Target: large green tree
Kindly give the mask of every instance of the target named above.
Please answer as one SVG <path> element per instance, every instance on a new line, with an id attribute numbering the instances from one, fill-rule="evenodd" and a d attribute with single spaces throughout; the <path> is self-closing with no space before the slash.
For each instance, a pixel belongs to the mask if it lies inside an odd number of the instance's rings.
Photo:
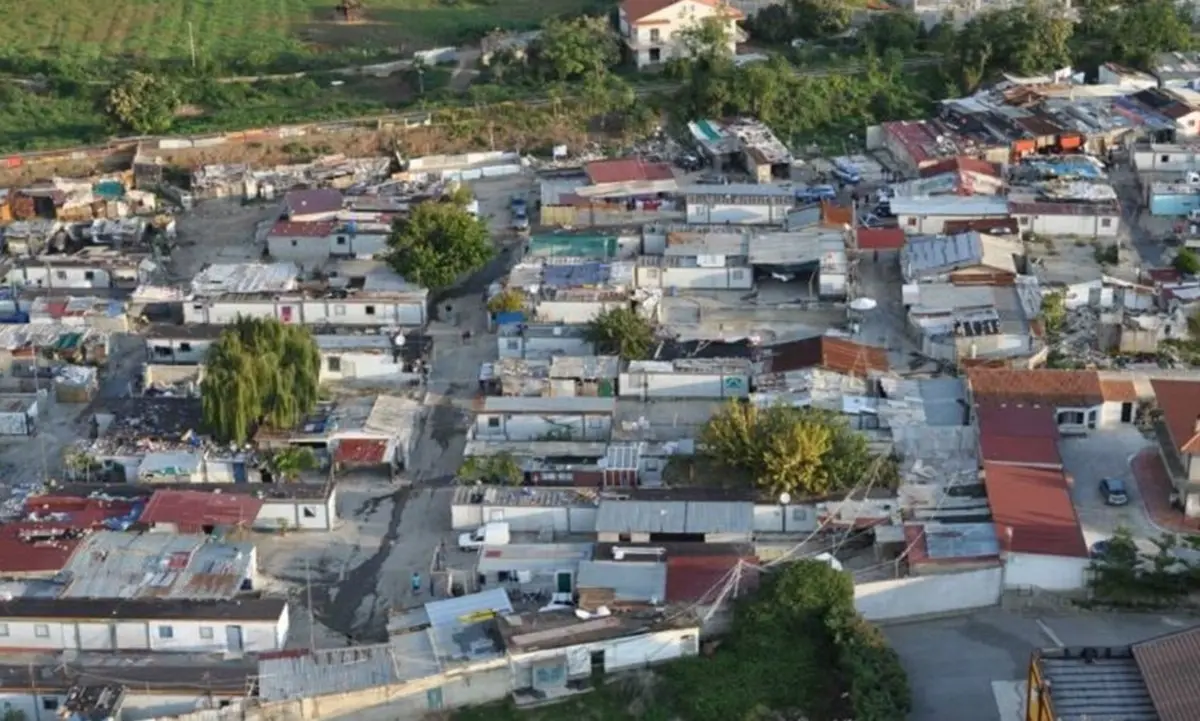
<path id="1" fill-rule="evenodd" d="M 397 221 L 389 240 L 390 249 L 389 260 L 392 267 L 408 281 L 435 290 L 451 286 L 461 275 L 480 269 L 492 256 L 493 252 L 485 222 L 473 216 L 463 207 L 455 203 L 427 202 L 416 206 L 407 219 Z"/>
<path id="2" fill-rule="evenodd" d="M 881 474 L 876 482 L 881 488 L 891 483 L 894 466 L 888 459 L 877 459 L 872 456 L 862 435 L 851 430 L 841 416 L 827 411 L 778 405 L 763 408 L 751 403 L 730 402 L 705 423 L 700 435 L 703 455 L 728 471 L 714 480 L 736 484 L 748 481 L 756 487 L 773 495 L 784 493 L 818 495 L 850 489 L 875 473 Z"/>
<path id="3" fill-rule="evenodd" d="M 257 426 L 264 423 L 279 428 L 290 428 L 314 408 L 318 399 L 320 355 L 311 331 L 303 326 L 286 325 L 274 319 L 240 318 L 223 332 L 208 354 L 201 392 L 204 420 L 209 432 L 221 442 L 244 443 Z"/>
<path id="4" fill-rule="evenodd" d="M 1048 73 L 1072 65 L 1071 42 L 1074 24 L 1059 8 L 1041 4 L 1026 4 L 1011 8 L 983 13 L 970 20 L 956 36 L 947 53 L 944 65 L 947 76 L 957 84 L 962 92 L 973 92 L 983 83 L 1004 72 L 1025 76 Z"/>
<path id="5" fill-rule="evenodd" d="M 1112 61 L 1150 70 L 1154 55 L 1163 52 L 1187 50 L 1195 47 L 1190 18 L 1191 5 L 1170 0 L 1126 0 L 1118 2 L 1103 2 L 1099 0 L 1091 0 L 1082 4 L 1076 40 L 1079 60 L 1091 64 Z"/>
<path id="6" fill-rule="evenodd" d="M 607 18 L 583 16 L 568 20 L 551 19 L 544 23 L 541 34 L 531 48 L 529 55 L 531 66 L 541 78 L 553 81 L 563 81 L 601 77 L 619 60 L 619 47 L 618 40 Z"/>
<path id="7" fill-rule="evenodd" d="M 170 129 L 180 102 L 179 89 L 173 81 L 162 76 L 136 71 L 129 73 L 111 87 L 107 95 L 105 107 L 109 114 L 125 128 L 142 135 L 161 134 Z"/>
<path id="8" fill-rule="evenodd" d="M 590 321 L 585 330 L 585 335 L 589 342 L 595 344 L 599 354 L 617 355 L 626 360 L 642 360 L 648 357 L 654 345 L 654 328 L 649 320 L 631 308 L 621 307 L 603 312 Z"/>

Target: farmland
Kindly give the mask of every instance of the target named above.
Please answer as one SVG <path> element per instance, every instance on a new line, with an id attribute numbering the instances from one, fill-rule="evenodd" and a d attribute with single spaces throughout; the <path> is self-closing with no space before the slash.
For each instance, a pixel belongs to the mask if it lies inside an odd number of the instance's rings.
<path id="1" fill-rule="evenodd" d="M 90 0 L 66 0 L 32 3 L 0 0 L 5 22 L 0 25 L 0 49 L 10 57 L 29 56 L 76 60 L 86 64 L 88 59 L 137 59 L 189 63 L 193 39 L 197 58 L 207 65 L 240 69 L 301 69 L 321 58 L 343 60 L 405 54 L 418 49 L 470 41 L 491 30 L 529 28 L 552 16 L 604 11 L 605 6 L 589 0 L 368 0 L 361 22 L 338 23 L 335 10 L 338 0 L 268 0 L 260 3 L 243 0 L 110 0 L 99 4 Z"/>

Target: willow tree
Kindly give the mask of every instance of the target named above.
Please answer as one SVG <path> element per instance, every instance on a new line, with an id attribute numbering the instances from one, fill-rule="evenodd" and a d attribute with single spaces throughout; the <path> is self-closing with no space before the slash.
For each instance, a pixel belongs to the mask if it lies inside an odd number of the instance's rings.
<path id="1" fill-rule="evenodd" d="M 244 443 L 258 425 L 265 424 L 278 428 L 291 428 L 314 408 L 318 399 L 320 356 L 315 340 L 308 328 L 283 324 L 274 319 L 240 318 L 225 330 L 209 351 L 201 391 L 205 424 L 212 435 L 222 442 Z"/>

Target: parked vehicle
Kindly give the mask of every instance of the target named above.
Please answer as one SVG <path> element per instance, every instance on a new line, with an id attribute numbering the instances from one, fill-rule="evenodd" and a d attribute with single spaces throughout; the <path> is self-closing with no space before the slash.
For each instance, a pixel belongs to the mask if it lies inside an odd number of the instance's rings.
<path id="1" fill-rule="evenodd" d="M 458 546 L 460 550 L 465 551 L 477 550 L 486 545 L 505 545 L 509 543 L 511 538 L 509 524 L 505 522 L 490 522 L 473 531 L 459 535 Z"/>
<path id="2" fill-rule="evenodd" d="M 1110 544 L 1109 540 L 1106 539 L 1095 542 L 1089 549 L 1089 553 L 1092 558 L 1102 558 L 1108 554 Z"/>
<path id="3" fill-rule="evenodd" d="M 675 158 L 675 164 L 682 169 L 689 172 L 693 172 L 698 170 L 703 167 L 703 162 L 698 155 L 691 153 L 685 153 Z"/>
<path id="4" fill-rule="evenodd" d="M 856 185 L 862 181 L 861 172 L 854 166 L 843 160 L 834 160 L 832 170 L 832 175 L 842 183 L 850 185 Z"/>
<path id="5" fill-rule="evenodd" d="M 518 196 L 514 196 L 510 203 L 510 207 L 512 214 L 512 227 L 518 231 L 528 230 L 529 226 L 528 205 L 526 200 L 522 197 Z"/>
<path id="6" fill-rule="evenodd" d="M 1106 504 L 1112 506 L 1122 506 L 1127 504 L 1129 500 L 1127 490 L 1123 480 L 1112 478 L 1105 478 L 1100 483 L 1100 490 Z"/>
<path id="7" fill-rule="evenodd" d="M 812 203 L 819 202 L 823 200 L 834 200 L 837 196 L 837 191 L 832 185 L 819 185 L 796 189 L 795 194 L 796 200 L 801 203 Z"/>

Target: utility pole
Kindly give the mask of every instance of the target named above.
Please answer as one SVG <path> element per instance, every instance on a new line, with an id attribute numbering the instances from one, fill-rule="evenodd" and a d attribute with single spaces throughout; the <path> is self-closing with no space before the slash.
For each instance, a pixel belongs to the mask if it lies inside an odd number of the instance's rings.
<path id="1" fill-rule="evenodd" d="M 307 605 L 308 612 L 310 653 L 316 651 L 315 636 L 315 621 L 313 607 L 310 564 L 307 558 L 305 561 Z"/>
<path id="2" fill-rule="evenodd" d="M 196 55 L 196 51 L 194 37 L 193 23 L 188 20 L 188 33 L 190 52 L 192 66 L 194 70 L 197 64 Z"/>

